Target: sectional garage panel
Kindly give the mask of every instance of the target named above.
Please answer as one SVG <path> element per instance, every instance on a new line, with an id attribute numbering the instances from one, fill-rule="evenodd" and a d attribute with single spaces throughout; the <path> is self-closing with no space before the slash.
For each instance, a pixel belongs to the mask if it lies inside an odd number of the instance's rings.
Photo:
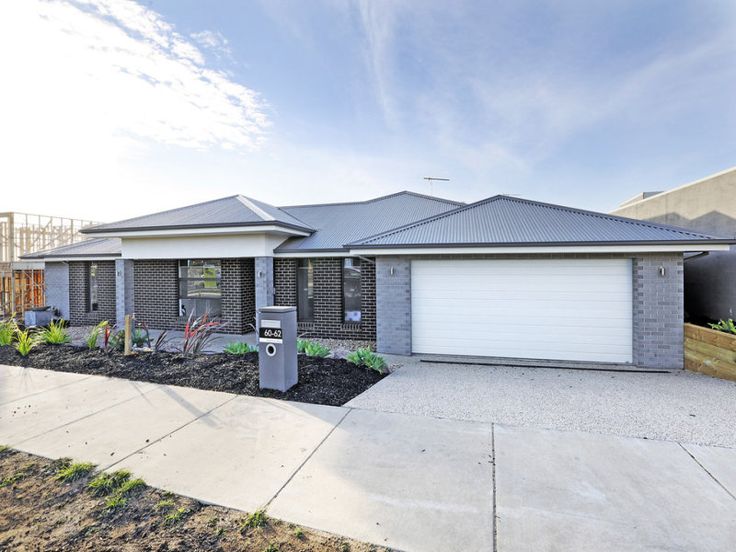
<path id="1" fill-rule="evenodd" d="M 627 363 L 632 362 L 632 267 L 630 259 L 499 259 L 495 260 L 416 260 L 411 263 L 412 352 L 417 353 Z"/>

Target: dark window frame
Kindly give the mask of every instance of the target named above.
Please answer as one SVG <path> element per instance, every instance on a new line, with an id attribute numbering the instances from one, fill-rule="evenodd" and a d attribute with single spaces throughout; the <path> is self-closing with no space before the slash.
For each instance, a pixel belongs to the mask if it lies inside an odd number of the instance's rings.
<path id="1" fill-rule="evenodd" d="M 363 272 L 364 260 L 358 257 L 345 257 L 340 259 L 341 302 L 341 323 L 351 325 L 361 325 L 363 321 Z M 360 275 L 358 279 L 360 299 L 359 320 L 347 320 L 346 316 L 347 312 L 346 308 L 345 285 L 345 269 L 346 271 L 345 262 L 347 260 L 352 260 L 353 263 L 357 262 L 360 267 Z"/>
<path id="2" fill-rule="evenodd" d="M 181 259 L 177 261 L 177 295 L 179 302 L 179 315 L 187 317 L 194 311 L 194 316 L 201 316 L 206 313 L 213 317 L 218 317 L 222 316 L 223 289 L 222 272 L 222 261 L 219 259 L 211 259 Z M 202 273 L 209 268 L 213 268 L 217 271 L 215 277 L 193 277 L 189 275 L 188 269 L 198 267 L 190 263 L 201 263 Z M 218 294 L 213 296 L 191 295 L 190 282 L 203 282 L 202 289 L 207 288 L 211 291 L 216 290 Z M 182 312 L 182 301 L 192 302 L 195 308 L 185 313 Z M 207 305 L 208 303 L 217 305 L 217 309 L 210 311 Z M 210 288 L 204 284 L 208 282 L 213 282 L 216 284 L 214 288 Z M 203 304 L 204 311 L 200 313 L 197 304 Z M 182 277 L 182 269 L 187 268 L 187 275 Z"/>
<path id="3" fill-rule="evenodd" d="M 297 323 L 313 324 L 315 320 L 315 288 L 314 284 L 315 264 L 315 258 L 297 258 L 295 264 L 295 281 L 296 295 L 297 317 Z M 302 263 L 307 264 L 307 278 L 309 281 L 309 270 L 312 274 L 312 286 L 311 309 L 310 317 L 305 316 L 302 309 L 300 307 L 300 297 L 301 293 L 300 278 L 300 270 L 303 270 Z M 306 298 L 309 302 L 309 297 Z"/>
<path id="4" fill-rule="evenodd" d="M 94 261 L 87 263 L 87 312 L 90 313 L 99 311 L 99 264 Z"/>

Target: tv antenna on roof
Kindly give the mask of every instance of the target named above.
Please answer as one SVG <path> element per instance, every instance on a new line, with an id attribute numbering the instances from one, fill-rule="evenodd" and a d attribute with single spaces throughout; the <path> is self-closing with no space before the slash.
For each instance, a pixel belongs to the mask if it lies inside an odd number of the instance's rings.
<path id="1" fill-rule="evenodd" d="M 448 178 L 434 177 L 423 177 L 423 179 L 429 182 L 430 188 L 430 195 L 433 195 L 433 182 L 436 181 L 450 181 L 450 179 Z"/>

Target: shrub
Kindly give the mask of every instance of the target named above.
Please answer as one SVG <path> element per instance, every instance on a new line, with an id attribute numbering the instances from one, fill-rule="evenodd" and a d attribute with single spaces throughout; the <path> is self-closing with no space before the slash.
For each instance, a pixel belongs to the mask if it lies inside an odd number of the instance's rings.
<path id="1" fill-rule="evenodd" d="M 306 340 L 301 339 L 297 339 L 297 353 L 302 354 L 304 354 L 306 346 L 309 342 Z"/>
<path id="2" fill-rule="evenodd" d="M 27 329 L 22 331 L 17 328 L 15 335 L 15 348 L 20 355 L 24 357 L 28 355 L 32 349 L 36 347 L 39 343 L 39 336 L 37 333 L 33 333 Z"/>
<path id="3" fill-rule="evenodd" d="M 159 334 L 153 343 L 152 348 L 154 352 L 159 352 L 164 351 L 170 340 L 168 336 L 168 330 L 162 330 Z"/>
<path id="4" fill-rule="evenodd" d="M 249 353 L 257 352 L 258 348 L 245 342 L 234 342 L 228 344 L 224 349 L 224 353 L 235 355 L 243 355 Z"/>
<path id="5" fill-rule="evenodd" d="M 194 319 L 191 314 L 184 328 L 184 338 L 181 349 L 181 352 L 188 355 L 194 355 L 203 352 L 215 337 L 215 333 L 222 329 L 227 324 L 223 322 L 209 319 L 209 314 Z"/>
<path id="6" fill-rule="evenodd" d="M 109 322 L 105 320 L 96 325 L 85 338 L 85 342 L 89 350 L 97 347 L 99 337 L 102 332 L 109 326 Z"/>
<path id="7" fill-rule="evenodd" d="M 303 347 L 303 353 L 310 357 L 315 357 L 324 358 L 330 355 L 331 352 L 329 348 L 319 343 L 311 341 L 305 341 Z M 297 344 L 297 351 L 299 348 L 299 344 Z"/>
<path id="8" fill-rule="evenodd" d="M 732 334 L 736 334 L 736 325 L 733 319 L 726 320 L 721 320 L 716 324 L 711 323 L 709 325 L 712 329 Z"/>
<path id="9" fill-rule="evenodd" d="M 136 328 L 133 332 L 131 340 L 133 345 L 137 347 L 142 347 L 146 346 L 151 347 L 151 342 L 150 335 L 147 328 L 146 327 L 142 328 Z"/>
<path id="10" fill-rule="evenodd" d="M 52 321 L 49 325 L 40 332 L 40 340 L 45 343 L 53 345 L 70 343 L 71 338 L 62 321 Z"/>
<path id="11" fill-rule="evenodd" d="M 347 361 L 360 366 L 364 366 L 381 374 L 385 374 L 387 370 L 387 366 L 384 358 L 375 353 L 368 348 L 360 348 L 346 356 Z"/>
<path id="12" fill-rule="evenodd" d="M 13 341 L 15 337 L 16 333 L 18 329 L 17 323 L 14 317 L 11 318 L 0 320 L 0 346 L 5 346 L 10 345 Z"/>

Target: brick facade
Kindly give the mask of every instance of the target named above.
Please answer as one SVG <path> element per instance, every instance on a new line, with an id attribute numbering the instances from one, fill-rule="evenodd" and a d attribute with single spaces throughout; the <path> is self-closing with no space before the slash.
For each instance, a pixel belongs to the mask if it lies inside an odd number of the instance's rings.
<path id="1" fill-rule="evenodd" d="M 134 286 L 135 312 L 137 321 L 146 323 L 151 329 L 183 329 L 188 319 L 179 316 L 178 260 L 136 260 L 134 268 Z M 225 259 L 221 260 L 222 280 L 222 320 L 228 322 L 223 332 L 240 334 L 250 332 L 255 319 L 255 288 L 253 259 Z"/>
<path id="2" fill-rule="evenodd" d="M 342 258 L 314 258 L 314 322 L 299 322 L 299 334 L 310 337 L 345 339 L 376 340 L 376 280 L 374 260 L 363 260 L 361 266 L 361 323 L 344 323 L 343 315 Z M 278 306 L 293 306 L 297 304 L 297 259 L 275 258 L 274 263 L 274 284 L 275 290 L 274 303 Z"/>
<path id="3" fill-rule="evenodd" d="M 597 255 L 582 254 L 570 255 L 507 255 L 503 256 L 483 255 L 469 255 L 453 257 L 458 259 L 531 258 L 632 258 L 632 294 L 633 364 L 639 367 L 657 369 L 681 369 L 683 365 L 683 330 L 684 316 L 683 255 L 679 253 L 644 254 L 633 257 L 619 254 Z M 380 257 L 377 262 L 376 289 L 378 321 L 377 330 L 377 350 L 381 352 L 407 355 L 411 353 L 411 260 L 407 257 Z M 439 259 L 448 257 L 422 256 L 416 259 Z M 665 268 L 665 276 L 659 276 L 659 266 Z M 389 274 L 392 266 L 395 274 Z"/>
<path id="4" fill-rule="evenodd" d="M 71 325 L 93 325 L 107 319 L 114 323 L 116 312 L 116 288 L 115 261 L 97 261 L 97 288 L 98 310 L 90 312 L 89 282 L 90 262 L 75 261 L 69 263 L 69 320 Z"/>
<path id="5" fill-rule="evenodd" d="M 684 368 L 684 277 L 683 254 L 647 254 L 633 259 L 633 361 L 635 365 L 652 368 L 673 369 Z M 664 267 L 665 275 L 660 275 L 659 267 Z"/>

